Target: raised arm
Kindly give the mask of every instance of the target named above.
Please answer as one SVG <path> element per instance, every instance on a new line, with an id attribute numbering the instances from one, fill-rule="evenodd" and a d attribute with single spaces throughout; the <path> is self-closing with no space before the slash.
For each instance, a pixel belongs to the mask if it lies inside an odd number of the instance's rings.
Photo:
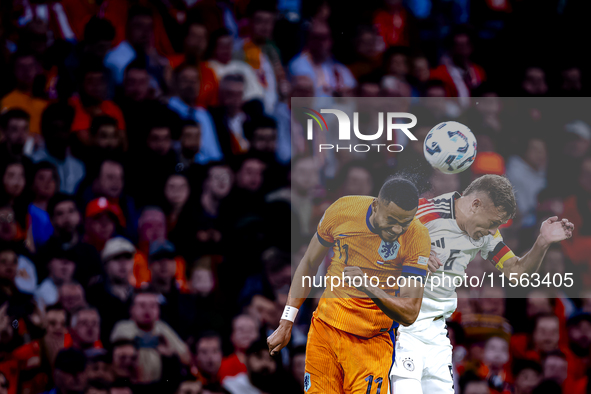
<path id="1" fill-rule="evenodd" d="M 574 229 L 574 225 L 566 219 L 558 220 L 558 217 L 554 216 L 544 221 L 541 226 L 539 235 L 530 251 L 522 257 L 515 256 L 510 258 L 499 266 L 497 263 L 497 268 L 504 273 L 506 277 L 510 278 L 510 274 L 515 274 L 519 277 L 523 274 L 527 274 L 535 272 L 539 269 L 541 263 L 549 247 L 553 243 L 560 242 L 571 237 Z"/>
<path id="2" fill-rule="evenodd" d="M 298 266 L 294 274 L 286 305 L 292 307 L 299 309 L 311 291 L 310 281 L 302 280 L 306 277 L 310 277 L 316 275 L 318 269 L 330 247 L 323 246 L 320 242 L 316 233 L 311 241 L 305 254 Z M 282 318 L 279 323 L 279 327 L 267 338 L 270 354 L 273 355 L 287 345 L 291 337 L 293 322 Z"/>

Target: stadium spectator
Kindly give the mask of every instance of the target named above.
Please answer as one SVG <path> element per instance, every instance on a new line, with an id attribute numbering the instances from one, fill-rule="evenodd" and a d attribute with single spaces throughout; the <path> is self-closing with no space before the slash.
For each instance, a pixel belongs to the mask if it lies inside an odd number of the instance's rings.
<path id="1" fill-rule="evenodd" d="M 100 253 L 103 249 L 105 244 L 116 232 L 118 226 L 125 226 L 125 219 L 119 206 L 111 202 L 106 197 L 99 197 L 89 202 L 86 207 L 85 218 L 85 234 L 83 241 L 91 245 Z"/>
<path id="2" fill-rule="evenodd" d="M 138 337 L 139 347 L 138 353 L 139 373 L 139 383 L 151 383 L 159 380 L 162 374 L 162 366 L 161 353 L 164 347 L 170 347 L 173 354 L 177 355 L 183 364 L 190 364 L 190 353 L 186 345 L 168 325 L 159 319 L 160 315 L 158 299 L 158 293 L 152 290 L 146 290 L 137 293 L 133 299 L 131 309 L 131 320 L 118 321 L 111 334 L 111 343 L 122 339 L 133 340 Z"/>
<path id="3" fill-rule="evenodd" d="M 187 170 L 194 166 L 194 164 L 197 160 L 197 156 L 201 148 L 201 127 L 196 121 L 186 120 L 181 128 L 181 133 L 179 142 L 172 147 L 175 149 L 178 159 L 180 165 L 182 170 Z"/>
<path id="4" fill-rule="evenodd" d="M 328 97 L 332 96 L 343 97 L 349 97 L 356 85 L 356 81 L 350 71 L 345 66 L 333 59 L 332 54 L 332 42 L 331 31 L 328 25 L 320 22 L 313 22 L 310 27 L 308 33 L 306 49 L 292 60 L 289 65 L 290 76 L 296 76 L 305 75 L 312 79 L 314 83 L 315 91 L 314 96 L 319 97 Z"/>
<path id="5" fill-rule="evenodd" d="M 269 356 L 268 348 L 265 340 L 260 340 L 253 343 L 246 352 L 246 362 L 247 372 L 231 377 L 226 377 L 223 382 L 224 388 L 228 390 L 231 394 L 265 392 L 272 394 L 281 392 L 279 380 L 280 376 L 275 373 L 277 370 L 277 363 Z"/>
<path id="6" fill-rule="evenodd" d="M 53 228 L 53 233 L 42 249 L 38 251 L 39 256 L 50 256 L 49 250 L 69 250 L 76 256 L 76 260 L 84 261 L 83 265 L 77 267 L 74 277 L 79 281 L 86 284 L 95 276 L 100 274 L 100 258 L 95 248 L 87 243 L 82 242 L 82 237 L 80 233 L 81 216 L 73 196 L 60 193 L 56 193 L 49 201 L 47 205 L 47 212 Z M 38 269 L 39 278 L 43 278 L 48 274 L 44 267 L 40 266 Z"/>
<path id="7" fill-rule="evenodd" d="M 74 282 L 70 282 L 68 283 L 64 283 L 59 289 L 59 296 L 58 301 L 64 308 L 69 315 L 73 314 L 76 311 L 83 308 L 87 305 L 85 297 L 85 293 L 84 289 L 80 283 Z"/>
<path id="8" fill-rule="evenodd" d="M 539 363 L 527 360 L 514 360 L 514 365 L 513 374 L 515 382 L 514 383 L 514 394 L 531 394 L 536 386 L 537 387 L 542 378 L 542 368 Z"/>
<path id="9" fill-rule="evenodd" d="M 348 67 L 353 75 L 358 81 L 361 76 L 372 73 L 380 67 L 381 53 L 383 50 L 383 43 L 374 28 L 370 26 L 361 26 L 357 29 L 357 33 L 354 41 L 355 51 L 355 59 Z"/>
<path id="10" fill-rule="evenodd" d="M 117 121 L 113 117 L 101 115 L 93 118 L 89 132 L 90 139 L 88 149 L 83 152 L 82 158 L 84 161 L 86 168 L 90 170 L 91 167 L 96 165 L 96 163 L 100 163 L 109 158 L 120 158 L 125 150 L 125 143 L 124 138 L 118 127 Z"/>
<path id="11" fill-rule="evenodd" d="M 100 316 L 97 309 L 91 307 L 87 307 L 77 311 L 71 316 L 70 323 L 70 329 L 64 340 L 64 345 L 66 348 L 73 347 L 84 351 L 95 348 L 102 348 L 102 344 L 99 339 L 100 337 Z"/>
<path id="12" fill-rule="evenodd" d="M 121 237 L 115 237 L 107 241 L 101 255 L 105 274 L 95 283 L 88 289 L 88 302 L 97 308 L 101 317 L 101 341 L 104 343 L 109 343 L 109 336 L 115 324 L 120 320 L 124 320 L 129 318 L 129 311 L 133 290 L 132 284 L 134 257 L 136 250 L 132 243 Z"/>
<path id="13" fill-rule="evenodd" d="M 199 336 L 195 344 L 195 351 L 193 357 L 194 364 L 198 372 L 197 379 L 202 385 L 203 389 L 212 392 L 223 392 L 219 373 L 222 362 L 222 341 L 220 335 L 215 332 L 205 332 Z"/>
<path id="14" fill-rule="evenodd" d="M 55 305 L 58 301 L 59 295 L 59 288 L 64 284 L 72 281 L 77 264 L 71 250 L 64 250 L 56 246 L 53 250 L 49 249 L 45 251 L 49 257 L 47 261 L 47 267 L 48 277 L 41 282 L 38 288 L 35 292 L 35 297 L 38 303 L 45 306 Z"/>
<path id="15" fill-rule="evenodd" d="M 385 0 L 382 8 L 377 11 L 373 18 L 373 22 L 380 34 L 383 41 L 387 47 L 396 46 L 410 46 L 413 39 L 413 22 L 412 15 L 404 8 L 402 0 Z"/>
<path id="16" fill-rule="evenodd" d="M 56 166 L 59 175 L 60 185 L 60 191 L 69 194 L 74 194 L 78 185 L 85 176 L 85 168 L 82 162 L 71 155 L 68 148 L 68 141 L 70 134 L 70 129 L 74 115 L 74 110 L 69 106 L 61 104 L 50 104 L 43 113 L 41 124 L 41 132 L 45 141 L 45 148 L 37 151 L 33 154 L 32 158 L 34 162 L 47 161 Z"/>
<path id="17" fill-rule="evenodd" d="M 28 212 L 30 223 L 30 227 L 34 243 L 35 249 L 39 249 L 51 236 L 53 232 L 53 228 L 47 210 L 49 201 L 56 192 L 60 179 L 56 167 L 47 161 L 42 161 L 35 164 L 32 171 L 30 185 L 30 190 L 34 198 L 28 208 Z"/>
<path id="18" fill-rule="evenodd" d="M 209 64 L 205 62 L 205 58 L 208 42 L 208 31 L 204 25 L 196 21 L 188 21 L 186 24 L 186 34 L 184 40 L 184 49 L 183 54 L 170 56 L 169 61 L 173 69 L 182 64 L 190 65 L 196 67 L 198 70 L 200 78 L 199 91 L 197 96 L 197 100 L 194 105 L 206 108 L 217 104 L 218 96 L 218 79 Z"/>
<path id="19" fill-rule="evenodd" d="M 163 241 L 155 240 L 150 245 L 150 252 L 148 258 L 148 265 L 150 273 L 150 279 L 149 286 L 159 293 L 161 298 L 160 305 L 161 316 L 162 320 L 170 325 L 177 332 L 181 332 L 181 321 L 183 310 L 182 293 L 187 293 L 186 282 L 176 281 L 177 262 L 175 259 L 177 255 L 176 249 L 170 241 Z"/>
<path id="20" fill-rule="evenodd" d="M 30 158 L 25 155 L 25 145 L 27 142 L 29 134 L 29 128 L 30 116 L 24 111 L 20 109 L 10 109 L 0 115 L 0 132 L 2 136 L 0 143 L 0 152 L 4 161 L 11 157 L 22 161 L 28 172 L 32 164 Z"/>
<path id="21" fill-rule="evenodd" d="M 0 102 L 0 110 L 19 108 L 27 113 L 31 122 L 30 127 L 31 132 L 41 134 L 41 117 L 43 112 L 49 103 L 41 97 L 37 97 L 33 90 L 36 78 L 42 74 L 42 68 L 38 61 L 32 52 L 22 50 L 16 53 L 13 59 L 13 73 L 16 84 L 15 89 L 3 97 Z"/>
<path id="22" fill-rule="evenodd" d="M 134 240 L 137 236 L 137 223 L 139 215 L 137 211 L 134 199 L 124 192 L 125 180 L 125 174 L 123 165 L 118 161 L 106 159 L 98 167 L 98 173 L 94 180 L 81 194 L 82 205 L 86 205 L 91 201 L 97 198 L 102 197 L 106 198 L 111 204 L 118 205 L 121 209 L 125 224 L 126 234 Z"/>
<path id="23" fill-rule="evenodd" d="M 165 86 L 164 75 L 169 64 L 167 59 L 159 55 L 154 46 L 155 37 L 154 34 L 154 17 L 152 12 L 149 8 L 137 5 L 128 9 L 127 16 L 127 23 L 126 40 L 122 41 L 105 56 L 104 62 L 105 66 L 111 70 L 115 84 L 120 85 L 123 81 L 125 68 L 135 59 L 140 59 L 146 62 L 147 68 L 152 78 L 161 86 Z"/>
<path id="24" fill-rule="evenodd" d="M 83 391 L 85 388 L 87 383 L 87 379 L 85 371 L 86 365 L 86 358 L 83 352 L 77 349 L 72 348 L 62 350 L 58 353 L 55 362 L 53 377 L 55 388 L 47 393 L 56 392 L 66 393 L 70 392 Z"/>
<path id="25" fill-rule="evenodd" d="M 137 383 L 139 370 L 138 357 L 138 348 L 136 344 L 133 340 L 120 340 L 112 343 L 111 351 L 112 355 L 112 368 L 115 381 L 120 380 L 126 380 L 132 383 Z"/>
<path id="26" fill-rule="evenodd" d="M 248 119 L 243 107 L 244 85 L 244 80 L 242 76 L 229 74 L 224 77 L 220 82 L 220 107 L 210 109 L 218 139 L 224 157 L 230 157 L 242 154 L 249 150 L 249 144 L 244 135 L 243 123 Z"/>
<path id="27" fill-rule="evenodd" d="M 160 208 L 152 206 L 147 206 L 143 211 L 139 219 L 138 226 L 139 230 L 138 251 L 135 256 L 134 269 L 135 286 L 139 287 L 144 283 L 151 281 L 151 274 L 149 268 L 149 260 L 152 248 L 152 244 L 157 241 L 159 242 L 158 247 L 154 246 L 154 252 L 164 245 L 165 250 L 169 250 L 174 249 L 175 251 L 170 252 L 175 254 L 176 269 L 175 278 L 176 282 L 184 292 L 186 288 L 186 275 L 185 270 L 186 264 L 184 258 L 177 254 L 174 245 L 166 241 L 166 218 L 164 213 Z"/>
<path id="28" fill-rule="evenodd" d="M 522 221 L 520 225 L 523 227 L 532 227 L 535 223 L 535 211 L 537 204 L 537 195 L 546 185 L 547 151 L 545 142 L 537 138 L 530 138 L 523 143 L 518 156 L 511 156 L 507 162 L 507 177 L 514 186 L 516 194 L 519 196 L 518 203 L 518 208 L 522 217 Z"/>
<path id="29" fill-rule="evenodd" d="M 208 61 L 208 64 L 214 71 L 218 81 L 220 81 L 227 75 L 241 75 L 244 81 L 243 103 L 254 99 L 262 100 L 264 96 L 264 91 L 256 73 L 249 64 L 241 60 L 233 59 L 232 54 L 234 43 L 232 34 L 227 28 L 222 28 L 212 33 L 210 39 L 210 47 L 211 57 Z"/>
<path id="30" fill-rule="evenodd" d="M 591 315 L 584 313 L 576 314 L 567 321 L 569 344 L 569 349 L 573 352 L 575 363 L 569 370 L 575 379 L 579 379 L 584 377 L 590 362 L 591 338 Z"/>
<path id="31" fill-rule="evenodd" d="M 26 228 L 27 198 L 25 194 L 26 180 L 26 176 L 24 164 L 21 160 L 14 158 L 7 158 L 0 168 L 0 175 L 2 182 L 0 189 L 2 196 L 0 200 L 0 205 L 6 205 L 11 207 L 15 214 L 15 219 L 21 228 Z"/>
<path id="32" fill-rule="evenodd" d="M 75 114 L 71 123 L 71 131 L 76 133 L 78 140 L 87 145 L 89 141 L 89 130 L 91 126 L 93 116 L 102 115 L 107 115 L 116 119 L 120 130 L 126 130 L 124 118 L 120 108 L 112 101 L 108 99 L 107 72 L 103 66 L 90 59 L 81 65 L 81 69 L 80 73 L 78 95 L 70 97 L 69 104 L 75 109 Z"/>
<path id="33" fill-rule="evenodd" d="M 230 338 L 234 352 L 228 356 L 223 358 L 219 372 L 219 376 L 221 381 L 230 376 L 236 376 L 247 371 L 245 364 L 246 360 L 246 351 L 253 342 L 260 338 L 259 325 L 259 321 L 247 314 L 243 314 L 235 317 L 232 322 L 232 333 Z"/>
<path id="34" fill-rule="evenodd" d="M 525 69 L 521 83 L 520 89 L 523 95 L 527 97 L 545 96 L 548 91 L 548 85 L 546 81 L 546 74 L 543 69 L 538 67 L 533 66 Z"/>
<path id="35" fill-rule="evenodd" d="M 183 119 L 197 122 L 201 126 L 202 139 L 201 148 L 197 158 L 197 163 L 204 164 L 210 161 L 223 159 L 223 155 L 220 147 L 220 143 L 215 130 L 211 116 L 205 109 L 198 107 L 194 104 L 197 100 L 199 85 L 199 74 L 197 68 L 190 66 L 179 66 L 174 73 L 174 84 L 177 95 L 171 98 L 168 102 L 168 107 Z"/>
<path id="36" fill-rule="evenodd" d="M 107 351 L 107 350 L 101 348 L 97 349 L 93 348 L 85 352 L 87 359 L 87 364 L 86 373 L 89 381 L 101 381 L 105 383 L 112 383 L 114 379 L 112 369 L 112 362 Z"/>
<path id="37" fill-rule="evenodd" d="M 260 1 L 262 2 L 253 2 L 249 4 L 246 11 L 248 15 L 249 31 L 249 37 L 240 42 L 234 57 L 247 63 L 254 69 L 264 90 L 264 95 L 263 102 L 266 113 L 272 114 L 278 101 L 280 100 L 281 96 L 286 96 L 287 88 L 286 78 L 279 52 L 272 40 L 276 14 L 277 12 L 276 5 L 272 2 Z"/>
<path id="38" fill-rule="evenodd" d="M 464 28 L 459 28 L 450 34 L 449 39 L 449 55 L 444 56 L 441 60 L 441 65 L 431 71 L 431 78 L 443 81 L 449 97 L 457 97 L 461 105 L 465 107 L 469 105 L 470 91 L 476 88 L 486 80 L 486 73 L 482 67 L 472 62 L 471 58 L 473 51 L 473 39 L 469 31 Z"/>
<path id="39" fill-rule="evenodd" d="M 171 174 L 167 180 L 164 189 L 164 195 L 168 210 L 167 218 L 167 234 L 169 234 L 173 231 L 182 214 L 188 214 L 188 207 L 187 203 L 191 195 L 191 187 L 189 181 L 186 176 L 179 174 Z"/>
<path id="40" fill-rule="evenodd" d="M 591 225 L 591 208 L 589 207 L 591 199 L 591 157 L 587 156 L 581 162 L 578 173 L 578 183 L 575 193 L 564 201 L 564 210 L 563 214 L 574 218 L 575 230 L 573 233 L 573 237 L 564 244 L 564 250 L 566 255 L 572 262 L 580 267 L 586 267 L 583 269 L 585 284 L 591 283 L 587 268 L 590 263 L 588 250 L 587 246 L 591 239 L 591 231 L 589 230 Z"/>
<path id="41" fill-rule="evenodd" d="M 215 162 L 209 164 L 205 169 L 205 178 L 203 182 L 202 191 L 201 195 L 195 209 L 194 216 L 182 216 L 171 234 L 171 238 L 179 247 L 185 253 L 195 245 L 193 243 L 196 239 L 206 250 L 208 246 L 211 252 L 219 252 L 219 247 L 223 241 L 222 236 L 222 224 L 228 208 L 224 209 L 226 203 L 226 199 L 232 188 L 234 181 L 234 174 L 228 165 L 221 162 Z"/>

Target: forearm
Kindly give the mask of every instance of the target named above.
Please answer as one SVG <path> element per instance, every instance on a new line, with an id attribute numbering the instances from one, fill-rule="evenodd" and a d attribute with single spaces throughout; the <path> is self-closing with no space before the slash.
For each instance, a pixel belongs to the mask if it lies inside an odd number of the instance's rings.
<path id="1" fill-rule="evenodd" d="M 374 302 L 388 317 L 402 325 L 405 326 L 411 325 L 416 319 L 419 313 L 422 301 L 422 287 L 420 290 L 420 294 L 413 294 L 412 296 L 402 297 L 395 297 L 390 295 L 380 288 L 372 287 L 359 289 L 369 296 Z"/>
<path id="2" fill-rule="evenodd" d="M 306 279 L 316 275 L 317 267 L 313 267 L 309 262 L 303 260 L 295 271 L 287 300 L 286 305 L 294 307 L 299 309 L 307 298 L 311 290 L 311 280 Z"/>
<path id="3" fill-rule="evenodd" d="M 530 251 L 526 253 L 523 257 L 515 257 L 509 260 L 503 267 L 502 271 L 506 277 L 510 277 L 510 274 L 517 274 L 519 277 L 524 274 L 529 274 L 538 271 L 541 264 L 549 247 L 550 243 L 547 242 L 539 235 L 536 241 Z"/>

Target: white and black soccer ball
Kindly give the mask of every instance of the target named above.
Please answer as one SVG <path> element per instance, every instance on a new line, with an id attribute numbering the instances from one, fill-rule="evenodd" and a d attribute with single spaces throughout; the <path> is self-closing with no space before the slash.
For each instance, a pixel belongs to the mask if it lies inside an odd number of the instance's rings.
<path id="1" fill-rule="evenodd" d="M 461 172 L 470 167 L 476 157 L 477 151 L 477 143 L 475 137 L 468 127 L 460 123 L 452 121 L 447 121 L 439 124 L 432 128 L 426 137 L 423 145 L 425 157 L 432 167 L 437 169 L 447 174 L 453 174 Z"/>

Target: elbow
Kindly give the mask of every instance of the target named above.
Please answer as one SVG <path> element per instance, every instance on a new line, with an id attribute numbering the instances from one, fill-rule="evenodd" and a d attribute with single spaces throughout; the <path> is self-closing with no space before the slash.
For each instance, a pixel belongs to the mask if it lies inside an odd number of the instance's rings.
<path id="1" fill-rule="evenodd" d="M 419 312 L 418 310 L 415 312 L 409 313 L 402 317 L 398 322 L 401 326 L 407 327 L 411 325 L 416 321 L 418 317 Z"/>

